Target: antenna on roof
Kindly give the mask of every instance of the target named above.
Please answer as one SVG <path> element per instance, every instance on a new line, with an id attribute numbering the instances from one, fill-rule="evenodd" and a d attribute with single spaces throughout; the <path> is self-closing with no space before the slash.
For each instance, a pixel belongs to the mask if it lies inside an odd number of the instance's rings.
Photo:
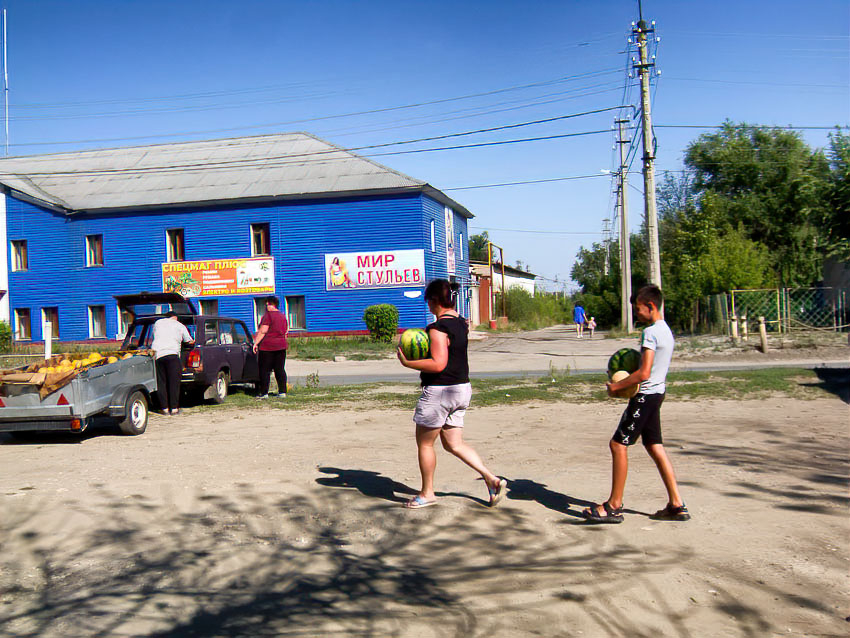
<path id="1" fill-rule="evenodd" d="M 5 155 L 8 156 L 9 148 L 9 88 L 7 62 L 7 10 L 3 7 L 2 14 L 2 29 L 3 51 L 3 83 L 4 101 L 5 149 Z"/>

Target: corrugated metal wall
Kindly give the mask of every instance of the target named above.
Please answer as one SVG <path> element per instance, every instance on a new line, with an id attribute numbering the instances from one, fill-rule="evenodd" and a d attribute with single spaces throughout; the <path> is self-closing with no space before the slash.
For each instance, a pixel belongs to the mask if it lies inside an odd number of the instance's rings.
<path id="1" fill-rule="evenodd" d="M 63 341 L 89 338 L 88 306 L 105 305 L 108 337 L 114 337 L 118 329 L 117 307 L 112 295 L 161 290 L 161 264 L 166 260 L 166 229 L 184 228 L 186 261 L 251 256 L 250 224 L 269 223 L 271 232 L 272 254 L 275 259 L 276 294 L 280 297 L 304 295 L 307 332 L 364 331 L 363 310 L 374 303 L 391 303 L 399 308 L 401 327 L 423 326 L 429 317 L 423 298 L 407 298 L 403 289 L 325 291 L 324 253 L 336 252 L 362 252 L 386 250 L 425 249 L 426 280 L 447 276 L 444 207 L 425 195 L 339 200 L 318 200 L 253 207 L 177 210 L 158 212 L 65 216 L 7 196 L 7 225 L 9 241 L 24 239 L 28 242 L 28 271 L 9 273 L 9 295 L 14 323 L 14 308 L 30 308 L 33 340 L 41 340 L 41 308 L 59 307 L 59 334 Z M 240 318 L 253 328 L 253 296 L 223 296 L 218 298 L 220 314 Z M 467 230 L 465 218 L 454 213 L 454 233 L 464 238 L 463 259 L 457 259 L 456 275 L 462 283 L 468 280 Z M 103 234 L 104 267 L 86 267 L 86 235 Z M 431 220 L 435 230 L 435 250 L 431 250 Z"/>

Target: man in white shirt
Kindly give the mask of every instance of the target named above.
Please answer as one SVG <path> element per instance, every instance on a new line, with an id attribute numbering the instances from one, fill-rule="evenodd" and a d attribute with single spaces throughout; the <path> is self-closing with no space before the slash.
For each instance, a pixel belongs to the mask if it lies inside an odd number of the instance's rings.
<path id="1" fill-rule="evenodd" d="M 186 327 L 179 320 L 176 312 L 168 311 L 164 318 L 157 320 L 153 327 L 153 339 L 151 347 L 155 351 L 157 379 L 157 392 L 161 413 L 173 416 L 180 413 L 179 403 L 180 385 L 182 366 L 180 355 L 183 343 L 195 344 Z"/>

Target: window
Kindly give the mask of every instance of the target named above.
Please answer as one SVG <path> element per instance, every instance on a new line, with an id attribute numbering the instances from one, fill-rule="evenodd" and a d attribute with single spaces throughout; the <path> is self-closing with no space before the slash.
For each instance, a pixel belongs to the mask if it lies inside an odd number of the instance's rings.
<path id="1" fill-rule="evenodd" d="M 116 335 L 117 339 L 123 339 L 125 336 L 129 327 L 133 320 L 133 316 L 129 311 L 118 308 L 117 310 L 118 326 L 118 334 Z"/>
<path id="2" fill-rule="evenodd" d="M 166 231 L 167 237 L 167 253 L 166 257 L 168 262 L 183 261 L 185 256 L 184 249 L 184 229 L 180 228 L 175 229 L 170 229 Z"/>
<path id="3" fill-rule="evenodd" d="M 31 331 L 30 310 L 27 308 L 22 308 L 18 309 L 15 309 L 15 340 L 31 340 Z"/>
<path id="4" fill-rule="evenodd" d="M 103 253 L 103 235 L 88 235 L 86 238 L 86 264 L 88 267 L 95 266 L 104 266 Z"/>
<path id="5" fill-rule="evenodd" d="M 435 220 L 430 220 L 430 248 L 432 252 L 436 251 L 435 225 Z"/>
<path id="6" fill-rule="evenodd" d="M 240 344 L 253 345 L 253 337 L 248 330 L 246 325 L 241 322 L 234 324 L 234 343 Z"/>
<path id="7" fill-rule="evenodd" d="M 219 321 L 219 343 L 225 345 L 233 344 L 234 341 L 233 336 L 233 321 Z"/>
<path id="8" fill-rule="evenodd" d="M 106 319 L 105 306 L 89 306 L 88 309 L 89 333 L 89 338 L 102 338 L 106 337 Z"/>
<path id="9" fill-rule="evenodd" d="M 305 310 L 305 300 L 304 296 L 290 296 L 285 298 L 287 321 L 291 330 L 302 330 L 306 329 Z"/>
<path id="10" fill-rule="evenodd" d="M 252 256 L 270 255 L 270 224 L 262 223 L 264 224 L 251 224 Z"/>
<path id="11" fill-rule="evenodd" d="M 24 271 L 28 269 L 27 240 L 15 240 L 11 242 L 12 250 L 12 271 Z"/>
<path id="12" fill-rule="evenodd" d="M 266 297 L 254 298 L 254 331 L 258 330 L 260 322 L 266 311 Z"/>
<path id="13" fill-rule="evenodd" d="M 464 259 L 464 248 L 463 233 L 459 233 L 458 238 L 458 243 L 459 259 L 462 260 Z"/>
<path id="14" fill-rule="evenodd" d="M 51 325 L 51 330 L 52 340 L 59 340 L 59 326 L 58 307 L 46 307 L 42 309 L 42 332 L 43 340 L 46 336 L 46 326 L 45 324 L 49 322 Z"/>
<path id="15" fill-rule="evenodd" d="M 203 344 L 205 345 L 218 344 L 218 329 L 216 320 L 206 320 L 204 323 L 204 327 Z"/>
<path id="16" fill-rule="evenodd" d="M 215 316 L 219 314 L 218 307 L 218 300 L 214 299 L 199 299 L 200 310 L 200 314 L 205 315 L 210 315 Z"/>

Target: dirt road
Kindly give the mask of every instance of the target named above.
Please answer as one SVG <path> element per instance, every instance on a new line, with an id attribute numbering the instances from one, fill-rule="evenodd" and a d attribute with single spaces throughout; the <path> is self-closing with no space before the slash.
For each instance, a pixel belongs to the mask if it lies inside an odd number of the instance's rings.
<path id="1" fill-rule="evenodd" d="M 849 406 L 836 397 L 814 400 L 667 402 L 664 407 L 666 441 L 694 519 L 686 523 L 655 522 L 646 517 L 666 500 L 654 467 L 642 449 L 634 448 L 626 496 L 627 520 L 619 526 L 587 527 L 579 516 L 582 506 L 606 496 L 610 474 L 607 443 L 623 405 L 618 402 L 471 409 L 466 434 L 493 470 L 509 479 L 508 499 L 494 511 L 483 506 L 486 489 L 462 463 L 440 451 L 437 472 L 438 506 L 408 512 L 399 505 L 419 487 L 410 413 L 393 410 L 282 412 L 269 408 L 197 412 L 175 418 L 155 416 L 143 437 L 123 437 L 94 432 L 80 440 L 43 438 L 21 444 L 3 440 L 0 450 L 0 635 L 13 637 L 134 636 L 372 636 L 376 637 L 659 636 L 846 636 L 849 625 L 850 562 L 848 502 Z"/>

